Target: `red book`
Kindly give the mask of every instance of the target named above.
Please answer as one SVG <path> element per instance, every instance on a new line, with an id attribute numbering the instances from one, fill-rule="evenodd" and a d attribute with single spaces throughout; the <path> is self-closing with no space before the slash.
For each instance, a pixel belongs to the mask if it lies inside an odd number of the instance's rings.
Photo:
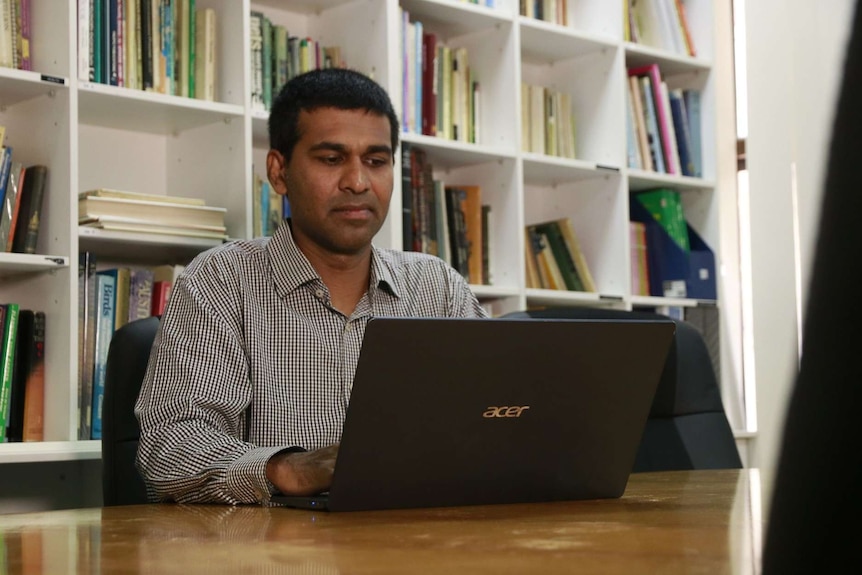
<path id="1" fill-rule="evenodd" d="M 153 282 L 153 290 L 151 315 L 155 316 L 159 316 L 163 314 L 170 292 L 173 283 L 162 280 Z"/>
<path id="2" fill-rule="evenodd" d="M 422 74 L 422 120 L 421 133 L 427 135 L 436 136 L 439 130 L 436 125 L 437 109 L 437 93 L 438 89 L 437 80 L 439 73 L 437 55 L 437 36 L 433 33 L 424 33 L 422 45 L 424 54 L 422 60 L 423 65 Z"/>

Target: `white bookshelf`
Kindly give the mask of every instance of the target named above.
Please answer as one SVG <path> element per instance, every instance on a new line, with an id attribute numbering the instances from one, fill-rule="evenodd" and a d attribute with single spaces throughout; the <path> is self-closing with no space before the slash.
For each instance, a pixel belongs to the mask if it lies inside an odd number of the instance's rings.
<path id="1" fill-rule="evenodd" d="M 719 230 L 715 153 L 715 80 L 712 70 L 713 0 L 686 0 L 686 7 L 699 53 L 694 59 L 623 41 L 623 3 L 618 0 L 567 0 L 572 23 L 566 27 L 519 16 L 517 0 L 497 0 L 495 9 L 452 0 L 401 0 L 400 5 L 449 46 L 465 46 L 482 86 L 481 139 L 475 145 L 405 132 L 401 139 L 425 150 L 437 176 L 447 183 L 478 183 L 494 217 L 491 261 L 493 285 L 474 286 L 477 295 L 496 315 L 536 305 L 632 307 L 717 305 L 713 302 L 632 296 L 630 282 L 628 206 L 630 192 L 660 186 L 681 190 L 688 220 L 718 256 Z M 16 157 L 27 163 L 46 163 L 50 169 L 38 255 L 0 254 L 0 299 L 47 312 L 46 443 L 0 446 L 0 464 L 100 458 L 99 442 L 77 441 L 77 253 L 85 249 L 97 253 L 102 267 L 119 263 L 142 264 L 181 263 L 213 244 L 197 240 L 77 230 L 77 192 L 98 187 L 204 198 L 208 204 L 226 207 L 228 234 L 235 238 L 249 237 L 252 227 L 252 175 L 263 176 L 268 145 L 267 114 L 251 109 L 249 10 L 259 10 L 294 34 L 341 46 L 348 65 L 371 75 L 389 90 L 400 116 L 401 64 L 398 0 L 197 0 L 198 7 L 214 7 L 218 15 L 218 90 L 216 103 L 82 82 L 77 77 L 77 0 L 33 0 L 33 72 L 0 69 L 0 118 Z M 688 178 L 626 168 L 625 91 L 627 66 L 657 62 L 670 86 L 702 90 L 704 178 Z M 571 218 L 598 288 L 598 293 L 566 292 L 525 288 L 524 226 L 563 215 Z M 520 86 L 522 80 L 570 93 L 577 124 L 577 160 L 521 152 Z M 401 248 L 401 208 L 400 179 L 396 177 L 390 216 L 375 242 L 382 247 Z"/>

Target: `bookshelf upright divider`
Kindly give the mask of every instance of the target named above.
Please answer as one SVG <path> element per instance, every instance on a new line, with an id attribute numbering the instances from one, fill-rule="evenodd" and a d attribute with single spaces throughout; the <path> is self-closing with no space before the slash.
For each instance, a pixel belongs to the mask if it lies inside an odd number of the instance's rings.
<path id="1" fill-rule="evenodd" d="M 516 0 L 495 0 L 492 6 L 454 0 L 196 0 L 196 6 L 216 11 L 216 98 L 213 102 L 97 83 L 78 77 L 78 0 L 31 0 L 33 72 L 0 68 L 0 124 L 6 127 L 6 143 L 25 164 L 43 163 L 50 168 L 37 256 L 0 253 L 0 300 L 47 312 L 45 442 L 51 446 L 0 445 L 0 462 L 99 458 L 99 443 L 77 441 L 78 252 L 95 252 L 100 267 L 186 263 L 205 246 L 201 242 L 79 231 L 77 220 L 77 193 L 99 187 L 204 199 L 208 205 L 227 207 L 226 225 L 231 239 L 252 236 L 254 175 L 265 179 L 265 157 L 268 149 L 267 112 L 254 107 L 250 12 L 259 12 L 297 37 L 339 46 L 346 65 L 371 75 L 390 92 L 400 118 L 404 116 L 402 27 L 404 14 L 449 47 L 466 49 L 470 69 L 479 85 L 477 142 L 457 141 L 413 131 L 401 133 L 402 142 L 425 152 L 436 179 L 453 186 L 478 185 L 491 214 L 490 284 L 473 287 L 492 314 L 499 315 L 533 306 L 604 306 L 625 309 L 671 305 L 697 306 L 716 302 L 632 295 L 628 206 L 633 192 L 664 186 L 680 192 L 690 224 L 715 251 L 719 247 L 717 191 L 715 187 L 715 95 L 712 57 L 714 0 L 686 0 L 684 5 L 698 54 L 693 57 L 625 41 L 623 1 L 564 0 L 569 23 L 562 25 L 520 15 Z M 627 167 L 626 124 L 627 68 L 658 62 L 668 87 L 700 90 L 702 178 L 663 174 Z M 597 292 L 549 290 L 526 286 L 525 229 L 528 225 L 569 217 L 596 284 Z M 536 85 L 568 97 L 574 124 L 574 158 L 532 151 L 524 145 L 529 135 L 522 124 L 523 84 Z M 398 153 L 390 215 L 375 242 L 380 247 L 402 249 L 401 157 Z"/>

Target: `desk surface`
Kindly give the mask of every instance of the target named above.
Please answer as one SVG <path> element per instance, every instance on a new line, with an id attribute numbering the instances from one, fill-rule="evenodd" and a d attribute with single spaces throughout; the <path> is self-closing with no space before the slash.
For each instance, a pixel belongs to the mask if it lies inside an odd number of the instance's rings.
<path id="1" fill-rule="evenodd" d="M 216 573 L 261 573 L 333 574 L 344 573 L 438 573 L 446 575 L 492 573 L 756 573 L 761 542 L 758 470 L 734 470 L 648 473 L 632 475 L 623 498 L 607 500 L 368 512 L 330 513 L 276 508 L 197 505 L 147 505 L 34 513 L 0 516 L 0 573 Z"/>

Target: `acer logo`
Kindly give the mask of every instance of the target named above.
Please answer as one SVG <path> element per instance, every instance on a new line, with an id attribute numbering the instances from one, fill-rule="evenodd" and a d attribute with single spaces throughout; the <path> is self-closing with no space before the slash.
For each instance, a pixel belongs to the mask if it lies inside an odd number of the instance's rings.
<path id="1" fill-rule="evenodd" d="M 488 418 L 517 418 L 521 416 L 524 411 L 528 410 L 531 406 L 489 406 L 483 414 L 483 417 Z"/>

